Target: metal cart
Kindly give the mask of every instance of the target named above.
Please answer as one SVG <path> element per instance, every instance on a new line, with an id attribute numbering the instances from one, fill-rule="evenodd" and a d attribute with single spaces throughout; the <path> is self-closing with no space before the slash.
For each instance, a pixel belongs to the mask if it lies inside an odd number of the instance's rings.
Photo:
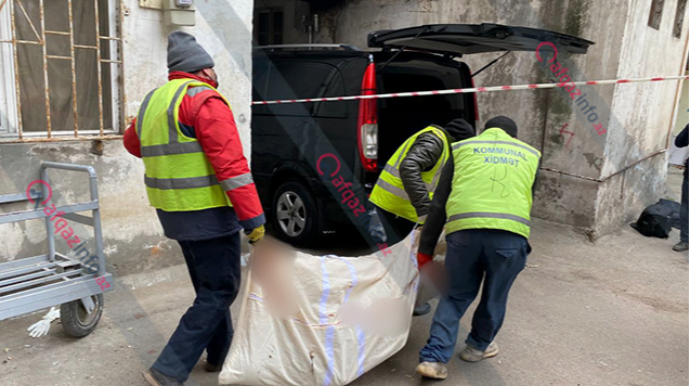
<path id="1" fill-rule="evenodd" d="M 81 203 L 57 206 L 55 211 L 47 214 L 43 207 L 36 205 L 35 209 L 16 212 L 0 213 L 0 224 L 45 218 L 49 254 L 9 261 L 0 264 L 0 321 L 23 314 L 54 306 L 61 305 L 61 317 L 63 328 L 70 336 L 81 337 L 91 334 L 100 320 L 103 308 L 103 293 L 115 289 L 110 285 L 113 276 L 105 271 L 105 263 L 97 187 L 97 177 L 95 171 L 91 166 L 46 162 L 42 162 L 40 168 L 40 182 L 41 192 L 33 191 L 23 193 L 0 195 L 0 204 L 28 201 L 50 205 L 49 201 L 52 195 L 48 173 L 48 168 L 89 173 L 90 201 Z M 89 226 L 94 229 L 95 249 L 91 249 L 91 255 L 96 254 L 98 265 L 97 271 L 86 269 L 80 260 L 55 251 L 55 229 L 52 221 L 59 212 L 62 218 Z M 92 217 L 76 214 L 85 211 L 92 211 Z M 79 232 L 73 232 L 78 236 Z"/>

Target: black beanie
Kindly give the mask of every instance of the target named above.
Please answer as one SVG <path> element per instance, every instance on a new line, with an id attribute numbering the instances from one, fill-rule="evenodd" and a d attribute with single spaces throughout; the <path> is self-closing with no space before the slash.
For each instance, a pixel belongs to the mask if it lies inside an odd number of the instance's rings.
<path id="1" fill-rule="evenodd" d="M 486 122 L 484 130 L 495 128 L 499 128 L 503 130 L 513 138 L 517 138 L 518 128 L 515 122 L 511 119 L 507 117 L 503 116 L 498 116 L 493 118 Z"/>
<path id="2" fill-rule="evenodd" d="M 445 126 L 446 132 L 452 137 L 454 141 L 461 141 L 475 136 L 476 134 L 475 130 L 465 119 L 459 118 L 452 121 Z"/>
<path id="3" fill-rule="evenodd" d="M 169 36 L 168 40 L 167 59 L 169 72 L 178 71 L 189 73 L 194 73 L 206 68 L 212 68 L 215 64 L 212 58 L 209 54 L 202 46 L 198 44 L 194 36 L 181 31 L 174 31 Z"/>

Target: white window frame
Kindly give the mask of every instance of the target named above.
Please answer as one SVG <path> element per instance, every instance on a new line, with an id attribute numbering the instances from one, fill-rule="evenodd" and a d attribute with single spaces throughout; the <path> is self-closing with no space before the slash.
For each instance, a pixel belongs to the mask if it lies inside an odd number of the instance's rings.
<path id="1" fill-rule="evenodd" d="M 17 123 L 17 111 L 15 83 L 14 58 L 14 51 L 12 43 L 6 42 L 0 42 L 0 135 L 12 133 L 16 133 Z M 11 22 L 9 4 L 6 3 L 4 7 L 0 10 L 0 40 L 5 41 L 11 41 L 12 37 Z"/>

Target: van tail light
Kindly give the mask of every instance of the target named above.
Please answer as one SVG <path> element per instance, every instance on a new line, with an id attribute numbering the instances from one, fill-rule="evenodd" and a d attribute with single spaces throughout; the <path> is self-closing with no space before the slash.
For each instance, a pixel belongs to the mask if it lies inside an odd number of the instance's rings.
<path id="1" fill-rule="evenodd" d="M 360 158 L 362 164 L 365 170 L 369 172 L 377 172 L 378 144 L 378 122 L 377 99 L 362 99 L 359 103 L 359 111 L 357 127 L 358 131 L 357 135 Z M 376 74 L 375 65 L 370 57 L 370 63 L 365 72 L 362 84 L 362 95 L 372 95 L 376 94 Z"/>
<path id="2" fill-rule="evenodd" d="M 477 100 L 477 92 L 474 92 L 473 94 L 472 92 L 474 105 L 475 121 L 475 132 L 478 133 L 479 129 L 479 123 L 480 121 L 479 112 Z M 473 78 L 471 78 L 471 82 L 472 88 L 475 88 L 475 86 Z"/>

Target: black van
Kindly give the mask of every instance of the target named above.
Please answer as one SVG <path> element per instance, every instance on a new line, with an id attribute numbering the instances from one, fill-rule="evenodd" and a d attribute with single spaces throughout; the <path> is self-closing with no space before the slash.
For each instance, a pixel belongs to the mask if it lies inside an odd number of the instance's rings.
<path id="1" fill-rule="evenodd" d="M 435 96 L 289 104 L 254 105 L 252 113 L 252 171 L 260 197 L 277 236 L 293 244 L 304 245 L 326 233 L 332 233 L 349 220 L 340 203 L 330 193 L 316 169 L 317 159 L 327 153 L 337 154 L 340 163 L 350 169 L 354 178 L 370 193 L 388 159 L 409 136 L 431 124 L 443 125 L 458 117 L 475 124 L 479 119 L 475 94 L 453 94 Z M 450 89 L 473 87 L 472 72 L 466 64 L 458 59 L 466 54 L 507 51 L 535 51 L 540 42 L 553 42 L 560 52 L 586 53 L 591 41 L 545 30 L 489 24 L 476 25 L 431 25 L 371 33 L 368 38 L 368 46 L 380 51 L 362 51 L 348 45 L 293 45 L 258 47 L 253 53 L 253 101 L 265 101 Z"/>

